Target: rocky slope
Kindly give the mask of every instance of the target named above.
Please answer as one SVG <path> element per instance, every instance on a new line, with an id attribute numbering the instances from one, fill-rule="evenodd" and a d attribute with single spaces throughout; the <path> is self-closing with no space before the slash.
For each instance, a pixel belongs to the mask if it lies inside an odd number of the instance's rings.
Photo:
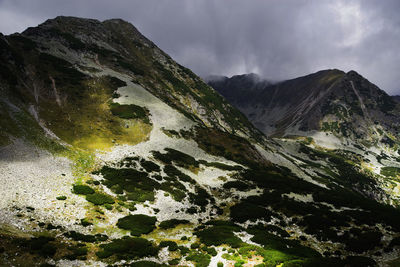
<path id="1" fill-rule="evenodd" d="M 189 70 L 179 65 L 142 35 L 130 24 L 121 20 L 101 21 L 59 16 L 21 34 L 0 37 L 0 194 L 0 266 L 157 266 L 169 265 L 192 266 L 255 266 L 369 266 L 399 263 L 400 213 L 397 209 L 400 187 L 396 180 L 397 169 L 384 169 L 385 175 L 381 175 L 382 166 L 397 159 L 392 156 L 371 154 L 365 155 L 343 149 L 321 151 L 308 138 L 268 140 L 236 109 Z M 374 163 L 375 169 L 363 168 L 368 161 Z M 355 86 L 359 86 L 356 79 L 351 78 Z"/>

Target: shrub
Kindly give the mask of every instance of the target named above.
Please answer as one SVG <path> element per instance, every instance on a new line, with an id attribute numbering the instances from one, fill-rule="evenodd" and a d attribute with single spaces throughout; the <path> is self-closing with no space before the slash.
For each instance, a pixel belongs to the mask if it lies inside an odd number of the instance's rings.
<path id="1" fill-rule="evenodd" d="M 230 215 L 233 220 L 242 223 L 248 220 L 253 221 L 257 220 L 258 219 L 264 219 L 268 221 L 271 214 L 271 212 L 270 212 L 264 208 L 254 204 L 245 202 L 243 202 L 238 204 L 231 207 L 230 210 L 231 214 Z"/>
<path id="2" fill-rule="evenodd" d="M 116 203 L 115 202 L 112 197 L 106 194 L 100 193 L 95 193 L 86 196 L 86 200 L 96 205 L 112 204 Z"/>
<path id="3" fill-rule="evenodd" d="M 198 267 L 205 267 L 209 266 L 211 257 L 210 255 L 192 251 L 186 258 L 186 260 L 195 262 L 195 266 Z"/>
<path id="4" fill-rule="evenodd" d="M 155 163 L 151 161 L 147 161 L 145 160 L 141 162 L 141 166 L 148 172 L 154 172 L 152 171 L 159 172 L 160 170 L 160 166 Z"/>
<path id="5" fill-rule="evenodd" d="M 380 171 L 380 174 L 387 177 L 397 177 L 400 173 L 400 168 L 396 167 L 382 167 Z"/>
<path id="6" fill-rule="evenodd" d="M 155 229 L 156 217 L 153 217 L 141 214 L 136 214 L 138 215 L 129 215 L 118 220 L 117 225 L 119 228 L 131 231 L 131 235 L 138 236 L 142 234 L 146 234 L 149 233 Z"/>
<path id="7" fill-rule="evenodd" d="M 112 242 L 105 244 L 100 245 L 101 250 L 95 254 L 100 258 L 105 258 L 109 257 L 113 255 L 118 259 L 123 260 L 133 259 L 137 257 L 154 256 L 158 254 L 159 249 L 154 246 L 151 242 L 147 240 L 142 238 L 137 238 L 125 237 L 121 239 L 116 239 L 112 240 Z"/>
<path id="8" fill-rule="evenodd" d="M 191 223 L 187 220 L 173 219 L 168 220 L 164 221 L 159 224 L 159 227 L 163 229 L 168 229 L 173 228 L 180 224 L 186 224 Z"/>
<path id="9" fill-rule="evenodd" d="M 93 225 L 87 218 L 83 218 L 82 220 L 81 218 L 81 222 L 82 226 L 87 227 L 85 226 Z"/>
<path id="10" fill-rule="evenodd" d="M 64 236 L 65 236 L 72 239 L 76 241 L 90 242 L 94 242 L 96 241 L 96 237 L 93 235 L 88 235 L 79 233 L 75 231 L 71 231 L 64 234 Z"/>
<path id="11" fill-rule="evenodd" d="M 54 238 L 42 236 L 39 237 L 30 239 L 25 245 L 27 245 L 29 249 L 33 251 L 38 253 L 40 255 L 45 257 L 49 257 L 53 256 L 56 252 L 56 247 L 49 242 L 54 241 Z"/>
<path id="12" fill-rule="evenodd" d="M 172 241 L 161 241 L 159 245 L 159 247 L 168 247 L 169 252 L 170 251 L 174 251 L 178 250 L 178 246 L 176 242 Z"/>
<path id="13" fill-rule="evenodd" d="M 176 259 L 173 259 L 169 261 L 168 262 L 169 265 L 178 265 L 180 261 L 180 259 L 178 258 L 174 258 Z"/>
<path id="14" fill-rule="evenodd" d="M 130 200 L 140 202 L 150 201 L 154 201 L 155 199 L 155 195 L 154 191 L 149 191 L 138 189 L 136 189 L 132 192 L 130 192 L 126 194 L 127 198 Z"/>
<path id="15" fill-rule="evenodd" d="M 149 122 L 149 118 L 148 117 L 149 111 L 145 108 L 135 105 L 132 104 L 128 105 L 122 105 L 118 103 L 111 103 L 110 106 L 111 113 L 115 116 L 116 116 L 123 119 L 140 119 L 148 123 Z"/>
<path id="16" fill-rule="evenodd" d="M 238 231 L 240 228 L 236 226 L 224 225 L 215 225 L 208 228 L 194 232 L 200 238 L 201 242 L 208 246 L 212 246 L 213 245 L 218 246 L 223 244 L 227 244 L 233 247 L 239 247 L 243 243 L 240 238 L 234 235 L 233 231 Z"/>
<path id="17" fill-rule="evenodd" d="M 93 194 L 95 192 L 94 189 L 86 185 L 73 185 L 73 191 L 75 194 L 79 194 L 86 195 Z"/>

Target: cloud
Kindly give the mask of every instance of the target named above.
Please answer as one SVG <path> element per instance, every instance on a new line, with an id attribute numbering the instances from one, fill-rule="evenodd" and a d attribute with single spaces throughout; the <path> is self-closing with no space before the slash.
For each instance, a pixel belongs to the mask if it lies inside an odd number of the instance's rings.
<path id="1" fill-rule="evenodd" d="M 229 75 L 254 72 L 273 80 L 282 80 L 329 68 L 337 68 L 347 71 L 354 69 L 389 93 L 400 94 L 400 86 L 397 81 L 400 59 L 400 17 L 397 13 L 400 8 L 400 0 L 340 0 L 336 1 L 320 0 L 271 0 L 267 1 L 249 0 L 204 0 L 200 1 L 184 0 L 149 0 L 143 1 L 129 0 L 70 0 L 66 1 L 46 0 L 0 0 L 0 32 L 7 33 L 20 31 L 29 26 L 33 26 L 57 15 L 69 15 L 102 19 L 119 17 L 131 22 L 145 35 L 180 63 L 190 68 L 199 75 L 205 76 L 210 74 Z"/>

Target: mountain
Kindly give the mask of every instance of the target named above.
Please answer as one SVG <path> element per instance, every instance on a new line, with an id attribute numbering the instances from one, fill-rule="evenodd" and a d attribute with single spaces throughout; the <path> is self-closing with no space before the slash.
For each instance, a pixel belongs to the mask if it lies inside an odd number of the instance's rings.
<path id="1" fill-rule="evenodd" d="M 270 136 L 279 137 L 293 135 L 308 136 L 316 131 L 331 133 L 338 137 L 358 142 L 362 139 L 364 145 L 369 146 L 383 143 L 393 147 L 398 141 L 398 132 L 400 107 L 397 102 L 383 91 L 354 71 L 346 73 L 339 70 L 325 70 L 302 77 L 273 84 L 252 83 L 252 77 L 238 82 L 236 76 L 222 81 L 208 82 L 235 106 L 239 108 L 261 131 Z M 245 98 L 240 96 L 246 94 Z"/>
<path id="2" fill-rule="evenodd" d="M 207 83 L 216 90 L 230 102 L 231 104 L 241 106 L 247 105 L 251 105 L 252 100 L 252 96 L 256 94 L 267 86 L 272 84 L 266 80 L 261 79 L 261 77 L 256 74 L 252 73 L 251 74 L 235 75 L 230 78 L 222 76 L 211 76 L 206 79 Z"/>
<path id="3" fill-rule="evenodd" d="M 252 97 L 253 93 L 266 98 L 276 86 L 253 75 L 238 76 L 233 79 L 241 84 L 231 91 L 226 90 L 227 100 L 188 69 L 178 64 L 129 23 L 119 19 L 102 21 L 71 17 L 57 17 L 21 33 L 0 37 L 0 262 L 0 266 L 163 266 L 168 265 L 193 266 L 255 266 L 355 266 L 396 265 L 399 259 L 400 211 L 398 154 L 349 148 L 323 149 L 308 137 L 270 139 L 252 125 L 242 113 L 228 102 L 234 99 L 250 108 L 254 102 L 260 107 L 263 102 Z M 347 101 L 347 92 L 364 92 L 364 85 L 369 83 L 357 74 L 333 71 L 329 75 L 323 72 L 299 81 L 282 82 L 280 86 L 292 91 L 277 93 L 281 101 L 269 103 L 276 108 L 286 107 L 294 124 L 282 124 L 279 129 L 286 131 L 297 125 L 314 129 L 313 119 L 296 119 L 295 112 L 284 104 L 284 97 L 296 92 L 294 82 L 321 99 L 332 92 L 341 101 Z M 383 112 L 378 104 L 372 107 L 384 115 L 378 123 L 390 123 L 397 107 Z M 303 92 L 289 98 L 294 103 L 311 104 Z M 305 114 L 316 108 L 325 117 L 320 100 L 310 110 L 297 108 Z M 357 88 L 345 91 L 340 93 L 339 84 L 349 84 Z M 370 94 L 385 99 L 384 94 L 371 86 Z M 248 98 L 236 98 L 246 91 L 252 91 Z M 222 78 L 226 82 L 233 78 Z"/>
<path id="4" fill-rule="evenodd" d="M 394 99 L 394 100 L 399 102 L 400 100 L 400 96 L 399 95 L 395 95 L 391 97 Z"/>

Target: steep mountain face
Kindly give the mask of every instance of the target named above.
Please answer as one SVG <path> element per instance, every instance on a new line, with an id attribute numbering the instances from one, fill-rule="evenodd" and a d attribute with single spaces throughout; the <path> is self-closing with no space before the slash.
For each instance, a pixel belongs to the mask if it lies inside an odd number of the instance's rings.
<path id="1" fill-rule="evenodd" d="M 86 90 L 66 90 L 59 92 L 57 88 L 63 89 L 64 85 L 70 87 L 85 84 L 90 76 L 94 75 L 98 66 L 108 67 L 131 77 L 132 81 L 143 86 L 147 86 L 151 92 L 169 105 L 176 108 L 191 120 L 229 132 L 237 132 L 243 135 L 256 137 L 257 133 L 250 133 L 249 123 L 242 114 L 231 108 L 223 98 L 212 90 L 189 70 L 177 64 L 167 55 L 160 50 L 150 41 L 144 37 L 131 25 L 121 20 L 110 20 L 100 23 L 94 20 L 84 20 L 77 18 L 60 17 L 53 20 L 49 20 L 35 28 L 30 28 L 20 35 L 15 35 L 2 39 L 2 47 L 8 51 L 4 56 L 10 59 L 3 64 L 5 78 L 26 84 L 28 88 L 14 90 L 14 94 L 18 93 L 23 94 L 25 98 L 34 98 L 37 105 L 55 104 L 53 108 L 62 110 L 61 105 L 74 105 L 78 101 L 87 101 Z M 80 71 L 73 70 L 73 66 L 86 68 Z M 25 54 L 23 58 L 13 56 L 21 53 Z M 45 88 L 56 88 L 44 93 Z M 45 107 L 43 112 L 48 112 L 49 108 Z M 9 45 L 13 49 L 6 49 Z M 23 76 L 19 75 L 21 71 Z"/>
<path id="2" fill-rule="evenodd" d="M 175 62 L 128 23 L 118 19 L 103 21 L 59 16 L 21 34 L 0 37 L 0 216 L 0 266 L 163 266 L 167 265 L 192 266 L 232 266 L 253 265 L 272 266 L 369 266 L 398 263 L 400 226 L 398 168 L 385 168 L 386 164 L 398 161 L 396 156 L 376 153 L 360 154 L 358 150 L 320 150 L 309 138 L 268 140 L 236 109 L 192 72 Z M 323 72 L 295 82 L 289 81 L 279 84 L 290 91 L 279 94 L 275 85 L 257 79 L 254 75 L 234 77 L 241 84 L 232 91 L 226 90 L 228 101 L 237 98 L 248 85 L 257 96 L 276 95 L 281 101 L 268 103 L 274 109 L 285 108 L 292 124 L 279 117 L 281 132 L 296 127 L 318 128 L 314 118 L 298 119 L 299 114 L 310 114 L 316 108 L 324 120 L 336 106 L 323 106 L 326 94 L 333 94 L 338 98 L 334 105 L 347 107 L 350 100 L 367 93 L 376 98 L 387 99 L 376 88 L 364 89 L 369 83 L 354 73 L 333 72 L 329 75 Z M 389 125 L 397 106 L 383 112 L 379 101 L 372 103 L 363 98 L 362 113 L 365 106 L 372 110 L 368 115 L 372 123 L 375 117 Z M 261 107 L 262 102 L 251 97 L 237 99 L 239 108 Z M 308 98 L 296 91 L 294 83 L 301 84 L 314 98 Z M 285 96 L 298 108 L 293 110 L 283 101 Z M 344 116 L 343 121 L 359 114 L 350 106 L 351 116 Z M 340 93 L 339 84 L 348 86 L 345 92 Z M 304 107 L 296 102 L 316 104 Z"/>
<path id="3" fill-rule="evenodd" d="M 346 73 L 338 70 L 327 70 L 291 80 L 281 82 L 271 85 L 261 85 L 262 89 L 254 91 L 253 88 L 260 85 L 251 85 L 248 90 L 245 82 L 235 82 L 234 78 L 209 83 L 218 91 L 243 112 L 262 131 L 268 135 L 278 137 L 292 135 L 306 136 L 315 131 L 327 132 L 347 139 L 360 141 L 367 146 L 375 145 L 381 142 L 391 146 L 398 142 L 397 134 L 400 120 L 398 118 L 400 107 L 394 99 L 354 71 Z M 247 90 L 246 96 L 243 102 L 239 94 Z"/>

